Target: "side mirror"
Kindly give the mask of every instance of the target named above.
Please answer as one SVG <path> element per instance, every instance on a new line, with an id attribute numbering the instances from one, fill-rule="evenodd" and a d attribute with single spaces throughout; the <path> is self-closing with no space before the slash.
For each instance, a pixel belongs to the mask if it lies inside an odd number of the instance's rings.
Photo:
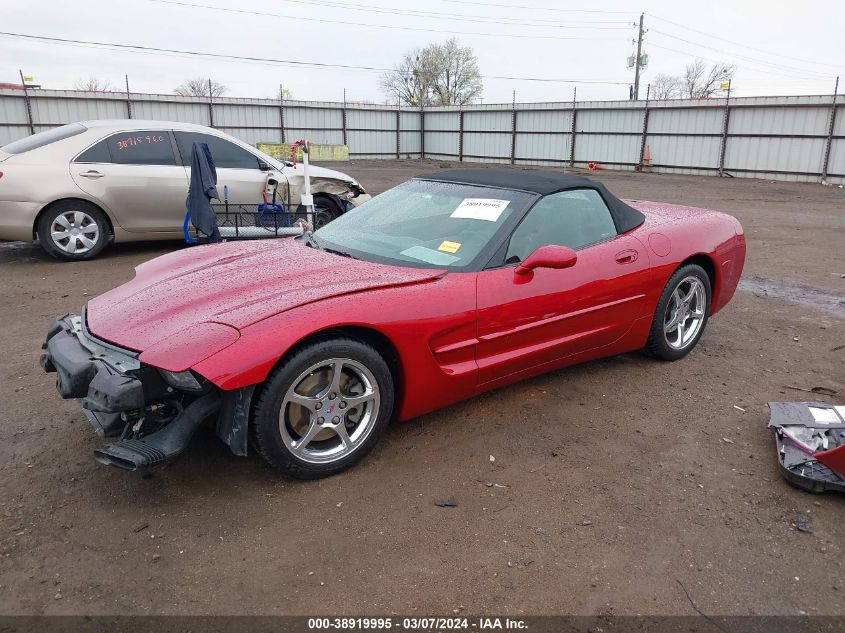
<path id="1" fill-rule="evenodd" d="M 272 169 L 271 165 L 264 161 L 259 160 L 258 164 L 259 166 L 259 170 L 267 172 L 267 171 L 271 171 Z"/>
<path id="2" fill-rule="evenodd" d="M 516 275 L 525 276 L 529 275 L 534 269 L 539 268 L 564 269 L 574 266 L 577 260 L 577 253 L 569 247 L 557 245 L 545 245 L 538 248 L 533 252 L 522 262 L 518 264 L 514 272 Z"/>

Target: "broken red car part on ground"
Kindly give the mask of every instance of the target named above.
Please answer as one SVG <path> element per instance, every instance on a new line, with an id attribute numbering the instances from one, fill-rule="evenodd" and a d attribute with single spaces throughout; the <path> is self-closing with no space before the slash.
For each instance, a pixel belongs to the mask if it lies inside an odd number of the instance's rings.
<path id="1" fill-rule="evenodd" d="M 831 490 L 845 491 L 845 407 L 815 402 L 772 402 L 768 404 L 771 412 L 770 427 L 775 429 L 780 471 L 786 480 L 796 486 L 812 492 L 823 492 Z"/>

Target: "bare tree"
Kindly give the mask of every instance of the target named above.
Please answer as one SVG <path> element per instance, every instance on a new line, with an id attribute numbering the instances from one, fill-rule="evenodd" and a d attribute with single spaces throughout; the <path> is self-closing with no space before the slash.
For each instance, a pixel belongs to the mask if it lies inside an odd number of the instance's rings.
<path id="1" fill-rule="evenodd" d="M 91 78 L 77 80 L 74 85 L 75 89 L 80 91 L 103 92 L 114 91 L 115 89 L 109 80 L 105 79 L 101 79 L 94 77 L 89 77 Z"/>
<path id="2" fill-rule="evenodd" d="M 463 47 L 453 38 L 443 44 L 432 44 L 422 49 L 416 49 L 405 54 L 399 64 L 391 71 L 381 76 L 380 83 L 383 91 L 407 104 L 414 105 L 460 105 L 470 103 L 481 94 L 483 87 L 482 80 L 475 54 L 471 47 Z"/>
<path id="3" fill-rule="evenodd" d="M 650 91 L 649 95 L 651 99 L 658 100 L 672 99 L 680 97 L 682 88 L 680 78 L 666 74 L 659 74 L 653 80 L 650 85 Z"/>
<path id="4" fill-rule="evenodd" d="M 472 48 L 459 46 L 456 39 L 452 38 L 444 44 L 431 46 L 431 55 L 435 71 L 432 78 L 432 86 L 433 100 L 439 105 L 462 105 L 470 103 L 482 94 L 483 86 L 481 76 L 478 66 L 476 57 Z"/>
<path id="5" fill-rule="evenodd" d="M 681 83 L 682 96 L 695 99 L 709 98 L 721 90 L 720 84 L 731 80 L 736 71 L 736 66 L 722 62 L 715 64 L 708 70 L 706 64 L 701 60 L 697 60 L 693 63 L 687 65 L 684 74 L 680 79 Z"/>
<path id="6" fill-rule="evenodd" d="M 184 96 L 208 97 L 210 92 L 212 97 L 217 97 L 226 93 L 228 89 L 225 85 L 216 81 L 201 77 L 187 80 L 174 89 L 174 93 Z"/>
<path id="7" fill-rule="evenodd" d="M 381 76 L 379 82 L 383 92 L 408 105 L 421 106 L 430 104 L 430 98 L 432 77 L 431 58 L 429 48 L 423 49 L 418 48 L 405 54 L 399 64 Z"/>

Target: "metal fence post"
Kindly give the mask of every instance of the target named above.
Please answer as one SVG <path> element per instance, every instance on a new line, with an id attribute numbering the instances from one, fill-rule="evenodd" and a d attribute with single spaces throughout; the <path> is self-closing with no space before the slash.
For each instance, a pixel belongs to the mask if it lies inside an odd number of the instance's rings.
<path id="1" fill-rule="evenodd" d="M 576 125 L 577 111 L 576 107 L 577 85 L 573 91 L 573 95 L 571 117 L 570 146 L 570 151 L 569 164 L 570 168 L 574 168 L 576 131 Z"/>
<path id="2" fill-rule="evenodd" d="M 722 134 L 720 148 L 718 172 L 720 177 L 725 176 L 724 169 L 729 124 L 730 110 L 729 102 L 731 87 L 731 80 L 729 80 L 725 103 Z"/>
<path id="3" fill-rule="evenodd" d="M 209 116 L 209 127 L 214 127 L 213 106 L 213 100 L 212 81 L 210 78 L 208 82 L 209 92 L 208 110 Z"/>
<path id="4" fill-rule="evenodd" d="M 283 86 L 281 83 L 279 86 L 279 110 L 280 132 L 280 141 L 283 145 L 285 142 L 285 126 L 284 103 L 284 91 Z"/>
<path id="5" fill-rule="evenodd" d="M 836 77 L 834 93 L 832 100 L 828 131 L 821 175 L 821 183 L 826 184 L 828 173 L 829 163 L 836 117 L 838 88 L 839 82 L 839 75 Z"/>
<path id="6" fill-rule="evenodd" d="M 131 97 L 129 86 L 128 78 L 128 74 L 125 75 L 126 95 L 126 99 L 127 113 L 128 119 L 132 119 L 133 117 Z"/>
<path id="7" fill-rule="evenodd" d="M 425 159 L 425 112 L 424 105 L 420 104 L 420 119 L 419 123 L 420 129 L 420 160 Z"/>
<path id="8" fill-rule="evenodd" d="M 35 134 L 33 116 L 30 99 L 27 88 L 26 82 L 21 69 L 19 72 L 21 79 L 25 102 L 25 106 L 27 114 L 28 123 L 30 131 L 30 134 Z"/>
<path id="9" fill-rule="evenodd" d="M 401 101 L 397 100 L 396 123 L 396 146 L 395 148 L 397 161 L 400 157 L 400 147 L 401 125 Z"/>
<path id="10" fill-rule="evenodd" d="M 459 113 L 459 144 L 458 150 L 459 158 L 459 162 L 463 162 L 463 153 L 464 147 L 463 142 L 464 120 L 464 113 L 462 109 Z"/>
<path id="11" fill-rule="evenodd" d="M 650 109 L 649 111 L 650 87 L 650 83 L 647 87 L 647 92 L 644 110 L 643 121 L 643 127 L 640 152 L 638 166 L 638 170 L 642 171 L 647 138 L 647 133 Z"/>
<path id="12" fill-rule="evenodd" d="M 347 119 L 347 104 L 346 87 L 343 90 L 343 105 L 341 110 L 342 118 L 342 142 L 344 146 L 348 146 L 347 127 L 348 126 Z"/>
<path id="13" fill-rule="evenodd" d="M 517 128 L 517 112 L 515 102 L 515 91 L 513 91 L 512 110 L 512 121 L 511 140 L 510 163 L 515 165 L 516 144 Z"/>

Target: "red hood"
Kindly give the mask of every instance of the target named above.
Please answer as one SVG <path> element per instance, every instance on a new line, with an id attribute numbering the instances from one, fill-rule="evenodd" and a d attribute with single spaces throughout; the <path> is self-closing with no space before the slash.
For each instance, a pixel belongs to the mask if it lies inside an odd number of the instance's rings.
<path id="1" fill-rule="evenodd" d="M 314 301 L 380 287 L 418 283 L 440 275 L 442 270 L 406 268 L 360 261 L 316 250 L 289 239 L 279 239 L 203 246 L 186 249 L 154 259 L 137 267 L 135 279 L 89 301 L 86 313 L 88 328 L 95 336 L 123 347 L 140 351 L 146 350 L 153 344 L 203 322 L 223 323 L 239 329 L 271 316 Z"/>

